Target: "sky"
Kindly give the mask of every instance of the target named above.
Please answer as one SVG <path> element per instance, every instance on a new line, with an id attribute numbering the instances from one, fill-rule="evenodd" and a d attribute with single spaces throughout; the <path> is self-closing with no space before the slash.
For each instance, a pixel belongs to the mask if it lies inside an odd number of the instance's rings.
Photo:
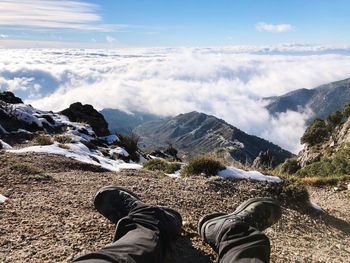
<path id="1" fill-rule="evenodd" d="M 302 149 L 300 139 L 306 127 L 306 121 L 313 113 L 307 107 L 297 112 L 291 111 L 271 116 L 265 107 L 268 102 L 263 98 L 281 95 L 300 88 L 312 88 L 335 81 L 350 78 L 350 15 L 350 1 L 346 0 L 182 0 L 109 0 L 105 1 L 45 0 L 0 0 L 0 91 L 7 90 L 11 91 L 28 103 L 40 109 L 59 111 L 78 101 L 93 105 L 96 109 L 113 108 L 129 112 L 140 111 L 166 116 L 171 116 L 192 111 L 204 112 L 218 117 L 248 133 L 261 137 L 295 153 Z"/>
<path id="2" fill-rule="evenodd" d="M 280 43 L 296 43 L 342 45 L 350 42 L 350 17 L 347 12 L 350 8 L 350 1 L 346 0 L 287 0 L 176 0 L 111 0 L 95 1 L 57 0 L 0 0 L 0 46 L 9 48 L 14 47 L 84 47 L 88 48 L 129 47 L 154 47 L 165 46 L 170 47 L 244 45 L 270 45 Z"/>

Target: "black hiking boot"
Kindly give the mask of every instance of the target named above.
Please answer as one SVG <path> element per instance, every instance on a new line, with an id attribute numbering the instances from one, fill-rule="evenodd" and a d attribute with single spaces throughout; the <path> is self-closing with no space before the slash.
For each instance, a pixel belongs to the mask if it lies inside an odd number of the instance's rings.
<path id="1" fill-rule="evenodd" d="M 215 249 L 217 244 L 217 238 L 223 228 L 227 225 L 237 222 L 243 222 L 261 231 L 262 231 L 269 227 L 278 221 L 282 215 L 282 211 L 279 203 L 277 200 L 270 198 L 251 198 L 241 204 L 234 212 L 229 214 L 223 213 L 216 213 L 207 215 L 201 218 L 198 224 L 198 232 L 204 241 L 210 245 Z"/>
<path id="2" fill-rule="evenodd" d="M 115 224 L 122 218 L 128 215 L 131 210 L 140 202 L 142 202 L 137 195 L 126 189 L 121 187 L 111 186 L 107 186 L 97 190 L 99 191 L 95 194 L 94 201 L 94 205 L 97 211 L 105 217 L 110 221 Z"/>
<path id="3" fill-rule="evenodd" d="M 100 189 L 96 194 L 94 198 L 94 205 L 97 211 L 113 223 L 117 224 L 120 219 L 128 215 L 130 211 L 138 205 L 142 204 L 147 207 L 147 205 L 143 203 L 137 195 L 126 189 L 121 187 L 111 186 L 107 186 Z M 165 212 L 161 212 L 157 213 L 160 217 L 161 214 L 165 215 L 158 219 L 162 221 L 160 225 L 166 225 L 166 227 L 162 227 L 165 233 L 169 234 L 171 236 L 175 236 L 180 234 L 182 225 L 182 220 L 181 216 L 177 211 L 170 208 L 157 206 L 153 209 L 159 209 Z"/>

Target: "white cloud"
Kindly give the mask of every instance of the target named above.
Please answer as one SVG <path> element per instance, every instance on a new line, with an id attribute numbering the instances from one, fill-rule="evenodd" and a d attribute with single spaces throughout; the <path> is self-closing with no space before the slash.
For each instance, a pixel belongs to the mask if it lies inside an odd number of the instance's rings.
<path id="1" fill-rule="evenodd" d="M 256 24 L 256 28 L 258 31 L 265 32 L 280 33 L 289 32 L 294 30 L 294 28 L 292 25 L 288 24 L 273 24 L 262 22 L 260 22 Z"/>
<path id="2" fill-rule="evenodd" d="M 106 36 L 106 39 L 107 43 L 112 44 L 117 42 L 117 39 L 114 38 L 110 36 Z"/>
<path id="3" fill-rule="evenodd" d="M 336 47 L 291 45 L 272 47 L 186 48 L 96 50 L 67 49 L 59 50 L 0 50 L 0 89 L 9 89 L 14 91 L 32 105 L 44 109 L 61 110 L 74 102 L 90 103 L 99 109 L 107 107 L 133 111 L 145 111 L 165 115 L 173 115 L 195 110 L 214 115 L 223 119 L 246 132 L 262 137 L 295 152 L 300 148 L 299 139 L 304 129 L 305 120 L 310 113 L 289 112 L 275 117 L 269 115 L 261 98 L 269 96 L 280 95 L 298 88 L 310 88 L 333 81 L 350 77 L 350 56 L 341 54 L 350 51 L 345 47 Z M 298 55 L 303 51 L 311 55 Z M 288 55 L 282 55 L 278 53 L 287 51 Z M 342 51 L 338 54 L 332 54 L 336 51 Z"/>
<path id="4" fill-rule="evenodd" d="M 125 27 L 125 25 L 117 25 L 103 24 L 101 16 L 98 13 L 98 6 L 83 1 L 71 0 L 62 0 L 58 1 L 48 0 L 2 0 L 0 3 L 0 26 L 5 27 L 37 28 L 42 29 L 61 29 L 84 30 L 107 32 L 113 31 Z"/>

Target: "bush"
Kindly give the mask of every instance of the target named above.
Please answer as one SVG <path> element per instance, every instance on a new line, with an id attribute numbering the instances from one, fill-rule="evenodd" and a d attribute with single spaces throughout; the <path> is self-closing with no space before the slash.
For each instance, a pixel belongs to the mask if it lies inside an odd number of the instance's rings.
<path id="1" fill-rule="evenodd" d="M 330 158 L 323 157 L 321 160 L 308 165 L 299 170 L 296 174 L 301 177 L 326 177 L 345 176 L 350 174 L 350 149 L 346 146 L 337 152 Z"/>
<path id="2" fill-rule="evenodd" d="M 309 194 L 307 190 L 303 184 L 298 181 L 293 180 L 289 180 L 289 181 L 284 182 L 284 185 L 282 191 L 279 198 L 281 199 L 282 203 L 288 206 L 299 206 L 304 205 L 309 202 Z"/>
<path id="3" fill-rule="evenodd" d="M 332 114 L 327 118 L 327 122 L 329 130 L 331 130 L 331 131 L 337 126 L 341 124 L 344 117 L 342 113 L 340 111 L 336 111 L 336 112 Z"/>
<path id="4" fill-rule="evenodd" d="M 153 171 L 162 171 L 162 172 L 170 174 L 173 173 L 181 168 L 181 164 L 176 162 L 168 162 L 164 160 L 157 158 L 156 159 L 152 159 L 146 162 L 143 167 L 146 169 Z"/>
<path id="5" fill-rule="evenodd" d="M 293 174 L 297 172 L 297 171 L 301 169 L 301 167 L 297 159 L 287 159 L 281 166 L 280 171 L 283 173 L 289 174 Z"/>
<path id="6" fill-rule="evenodd" d="M 349 118 L 350 116 L 350 103 L 346 104 L 343 110 L 343 116 L 347 118 Z"/>
<path id="7" fill-rule="evenodd" d="M 50 136 L 46 135 L 39 135 L 39 136 L 35 138 L 35 142 L 40 145 L 50 145 L 54 143 L 54 142 Z"/>
<path id="8" fill-rule="evenodd" d="M 72 138 L 70 136 L 64 135 L 55 135 L 54 138 L 54 140 L 58 142 L 59 143 L 63 144 L 72 143 Z"/>
<path id="9" fill-rule="evenodd" d="M 16 162 L 12 164 L 11 163 L 10 169 L 18 173 L 25 175 L 33 175 L 44 174 L 44 171 L 38 168 L 31 164 L 25 163 L 20 163 Z"/>
<path id="10" fill-rule="evenodd" d="M 183 170 L 182 173 L 183 176 L 198 175 L 203 174 L 208 177 L 209 176 L 213 176 L 217 175 L 218 172 L 226 168 L 221 162 L 217 160 L 212 157 L 206 156 L 200 156 L 194 158 L 190 160 Z"/>
<path id="11" fill-rule="evenodd" d="M 329 131 L 328 131 L 326 123 L 322 120 L 320 119 L 316 119 L 306 130 L 302 137 L 301 138 L 301 142 L 302 144 L 306 143 L 310 145 L 314 145 L 325 141 L 329 136 Z"/>
<path id="12" fill-rule="evenodd" d="M 132 132 L 129 135 L 117 134 L 119 141 L 118 143 L 120 147 L 122 147 L 129 153 L 131 160 L 135 161 L 139 161 L 140 158 L 138 153 L 139 147 L 138 149 L 138 144 L 140 137 L 136 134 Z"/>

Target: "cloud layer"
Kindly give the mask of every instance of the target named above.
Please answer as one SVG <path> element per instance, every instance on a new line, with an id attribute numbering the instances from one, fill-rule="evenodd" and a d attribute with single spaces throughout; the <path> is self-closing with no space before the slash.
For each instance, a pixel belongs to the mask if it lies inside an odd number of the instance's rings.
<path id="1" fill-rule="evenodd" d="M 294 28 L 292 25 L 288 24 L 273 24 L 262 22 L 260 22 L 256 24 L 256 28 L 258 31 L 262 31 L 276 33 L 280 33 L 289 32 L 294 30 Z"/>
<path id="2" fill-rule="evenodd" d="M 100 109 L 108 107 L 131 111 L 143 111 L 165 115 L 173 115 L 195 110 L 214 115 L 223 119 L 248 133 L 260 136 L 294 152 L 300 150 L 299 139 L 304 129 L 305 121 L 311 112 L 302 113 L 288 112 L 275 117 L 270 116 L 264 107 L 266 102 L 260 100 L 264 97 L 279 95 L 300 88 L 310 88 L 333 81 L 350 77 L 350 59 L 347 48 L 331 47 L 311 47 L 299 45 L 263 47 L 194 48 L 174 49 L 155 49 L 85 50 L 0 50 L 0 88 L 13 91 L 34 106 L 44 109 L 55 110 L 62 110 L 71 103 L 78 101 L 91 104 Z"/>

